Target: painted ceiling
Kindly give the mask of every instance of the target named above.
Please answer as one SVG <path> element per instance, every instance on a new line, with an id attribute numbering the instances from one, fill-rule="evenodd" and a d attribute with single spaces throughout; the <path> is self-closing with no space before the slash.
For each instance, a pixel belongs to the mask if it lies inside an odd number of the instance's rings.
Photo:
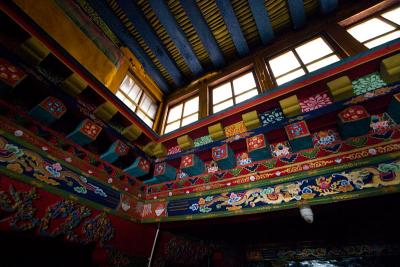
<path id="1" fill-rule="evenodd" d="M 288 29 L 297 29 L 304 26 L 308 18 L 316 14 L 326 14 L 336 9 L 338 5 L 338 0 L 217 0 L 140 0 L 136 1 L 116 0 L 99 1 L 95 0 L 78 0 L 79 4 L 97 15 L 97 19 L 105 23 L 103 30 L 112 41 L 118 45 L 127 46 L 135 55 L 142 64 L 144 68 L 161 89 L 167 94 L 186 85 L 207 73 L 222 68 L 240 58 L 247 56 L 255 49 L 269 44 L 275 39 L 277 34 Z"/>

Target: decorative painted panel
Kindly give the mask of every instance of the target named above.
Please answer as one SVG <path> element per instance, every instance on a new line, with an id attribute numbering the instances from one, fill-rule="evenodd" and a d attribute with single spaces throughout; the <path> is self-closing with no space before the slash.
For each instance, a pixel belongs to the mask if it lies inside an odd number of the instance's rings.
<path id="1" fill-rule="evenodd" d="M 114 209 L 118 207 L 120 198 L 120 193 L 112 188 L 98 182 L 84 174 L 78 174 L 65 166 L 54 160 L 47 159 L 27 148 L 10 141 L 0 136 L 0 154 L 2 155 L 0 161 L 0 171 L 7 174 L 20 177 L 29 181 L 37 181 L 38 184 L 43 183 L 51 187 L 71 193 L 79 197 L 90 200 L 101 205 Z"/>
<path id="2" fill-rule="evenodd" d="M 261 122 L 263 126 L 269 126 L 279 122 L 282 122 L 285 118 L 283 113 L 280 108 L 277 108 L 266 112 L 259 115 L 260 119 Z"/>
<path id="3" fill-rule="evenodd" d="M 369 115 L 365 108 L 361 106 L 352 106 L 345 109 L 341 112 L 339 114 L 340 121 L 344 123 L 356 121 L 369 117 Z"/>
<path id="4" fill-rule="evenodd" d="M 290 154 L 291 153 L 291 149 L 289 143 L 286 141 L 282 142 L 276 143 L 270 145 L 271 151 L 273 156 L 276 157 L 286 156 Z"/>
<path id="5" fill-rule="evenodd" d="M 387 113 L 381 113 L 383 114 L 371 115 L 371 122 L 370 126 L 373 132 L 379 133 L 383 133 L 387 131 L 387 130 L 395 125 L 394 121 L 393 121 Z"/>
<path id="6" fill-rule="evenodd" d="M 311 135 L 310 134 L 307 125 L 305 121 L 302 121 L 295 123 L 285 126 L 285 130 L 288 136 L 289 140 L 292 140 L 307 136 Z"/>
<path id="7" fill-rule="evenodd" d="M 331 99 L 327 93 L 320 93 L 299 101 L 300 106 L 303 113 L 309 112 L 326 106 L 333 103 Z"/>
<path id="8" fill-rule="evenodd" d="M 243 133 L 247 131 L 247 129 L 243 121 L 242 121 L 235 123 L 224 128 L 225 133 L 226 137 L 228 137 L 235 136 L 235 135 Z"/>
<path id="9" fill-rule="evenodd" d="M 266 143 L 264 134 L 259 134 L 252 137 L 246 139 L 247 149 L 248 152 L 251 152 L 255 150 L 261 149 L 266 147 Z"/>
<path id="10" fill-rule="evenodd" d="M 66 112 L 66 108 L 64 104 L 58 99 L 54 97 L 48 97 L 40 103 L 40 106 L 45 110 L 49 112 L 54 118 L 58 119 Z"/>
<path id="11" fill-rule="evenodd" d="M 208 144 L 213 142 L 212 138 L 208 135 L 207 135 L 205 136 L 204 136 L 194 139 L 194 147 L 197 147 Z"/>
<path id="12" fill-rule="evenodd" d="M 95 140 L 100 133 L 102 129 L 101 127 L 92 121 L 88 119 L 87 119 L 82 122 L 80 129 L 81 132 L 90 138 L 90 139 Z"/>
<path id="13" fill-rule="evenodd" d="M 323 146 L 332 144 L 337 141 L 339 141 L 339 136 L 338 132 L 333 129 L 327 129 L 329 130 L 325 130 L 314 133 L 313 138 L 313 142 L 314 146 Z"/>
<path id="14" fill-rule="evenodd" d="M 182 151 L 179 145 L 177 146 L 175 146 L 168 149 L 167 155 L 171 155 L 179 153 Z"/>
<path id="15" fill-rule="evenodd" d="M 4 59 L 0 58 L 0 80 L 12 87 L 14 87 L 26 77 L 26 73 L 24 71 L 13 65 Z"/>
<path id="16" fill-rule="evenodd" d="M 355 95 L 360 95 L 385 86 L 387 85 L 382 79 L 379 73 L 375 72 L 368 75 L 359 78 L 353 81 L 352 82 L 353 90 Z"/>
<path id="17" fill-rule="evenodd" d="M 169 217 L 206 214 L 210 213 L 213 216 L 218 216 L 218 212 L 224 215 L 228 213 L 241 210 L 245 213 L 260 212 L 287 206 L 291 203 L 293 207 L 297 201 L 307 201 L 311 202 L 318 199 L 318 203 L 351 198 L 353 192 L 355 197 L 360 197 L 361 194 L 369 194 L 372 189 L 381 190 L 385 187 L 391 187 L 395 193 L 399 191 L 400 177 L 400 162 L 399 160 L 367 167 L 341 172 L 307 178 L 293 182 L 263 186 L 245 190 L 241 189 L 198 197 L 173 200 L 169 201 L 167 208 Z"/>

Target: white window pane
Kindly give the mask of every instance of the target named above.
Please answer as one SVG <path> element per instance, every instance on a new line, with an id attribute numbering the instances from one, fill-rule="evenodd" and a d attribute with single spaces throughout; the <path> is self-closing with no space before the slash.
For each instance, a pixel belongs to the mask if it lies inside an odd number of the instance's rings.
<path id="1" fill-rule="evenodd" d="M 139 118 L 140 118 L 150 127 L 152 127 L 153 123 L 153 121 L 149 119 L 146 115 L 139 110 L 136 114 L 137 114 Z"/>
<path id="2" fill-rule="evenodd" d="M 157 105 L 153 103 L 147 113 L 147 115 L 153 119 L 155 118 L 156 113 L 157 109 Z"/>
<path id="3" fill-rule="evenodd" d="M 394 27 L 377 18 L 373 18 L 365 22 L 350 28 L 347 31 L 355 38 L 361 43 L 371 39 L 375 37 L 388 32 L 395 29 Z"/>
<path id="4" fill-rule="evenodd" d="M 397 31 L 390 33 L 381 37 L 366 43 L 364 45 L 369 48 L 372 48 L 382 44 L 388 42 L 397 38 L 400 38 L 400 31 Z"/>
<path id="5" fill-rule="evenodd" d="M 229 100 L 228 100 L 217 105 L 213 107 L 213 112 L 215 113 L 222 110 L 233 106 L 233 100 L 231 99 Z"/>
<path id="6" fill-rule="evenodd" d="M 332 50 L 321 37 L 316 39 L 308 42 L 300 46 L 295 49 L 304 64 L 311 62 L 334 52 Z"/>
<path id="7" fill-rule="evenodd" d="M 198 112 L 199 108 L 199 97 L 195 97 L 195 98 L 189 100 L 185 102 L 183 116 L 186 116 L 192 114 L 196 112 Z"/>
<path id="8" fill-rule="evenodd" d="M 232 95 L 231 86 L 229 82 L 213 89 L 213 103 L 217 103 L 229 98 L 233 96 Z"/>
<path id="9" fill-rule="evenodd" d="M 182 126 L 188 125 L 189 124 L 198 120 L 198 113 L 197 113 L 195 114 L 194 114 L 183 119 L 182 120 Z"/>
<path id="10" fill-rule="evenodd" d="M 142 109 L 143 111 L 147 113 L 153 103 L 152 99 L 148 96 L 145 94 L 144 94 L 141 100 L 139 105 Z"/>
<path id="11" fill-rule="evenodd" d="M 132 78 L 128 77 L 130 76 L 128 74 L 124 79 L 121 85 L 120 84 L 120 89 L 124 92 L 128 94 L 134 84 L 135 84 Z"/>
<path id="12" fill-rule="evenodd" d="M 135 84 L 129 92 L 128 95 L 131 99 L 132 100 L 136 103 L 138 103 L 142 90 L 136 85 Z"/>
<path id="13" fill-rule="evenodd" d="M 252 90 L 241 95 L 235 98 L 237 104 L 238 103 L 239 103 L 248 99 L 252 97 L 257 95 L 258 93 L 257 89 L 253 89 L 255 90 Z"/>
<path id="14" fill-rule="evenodd" d="M 170 109 L 169 112 L 167 120 L 167 123 L 170 122 L 174 121 L 181 118 L 182 111 L 183 105 L 184 104 L 180 104 Z"/>
<path id="15" fill-rule="evenodd" d="M 400 25 L 400 7 L 399 7 L 395 9 L 390 11 L 383 14 L 381 15 L 385 18 L 392 21 L 393 22 L 399 25 Z"/>
<path id="16" fill-rule="evenodd" d="M 276 80 L 277 84 L 280 85 L 292 80 L 299 77 L 303 75 L 305 75 L 305 73 L 303 69 L 300 69 L 298 70 L 283 76 Z"/>
<path id="17" fill-rule="evenodd" d="M 281 75 L 297 68 L 300 67 L 300 64 L 292 51 L 290 51 L 268 61 L 275 77 L 277 77 Z"/>
<path id="18" fill-rule="evenodd" d="M 132 102 L 128 101 L 127 100 L 126 104 L 132 111 L 136 111 L 136 104 L 135 106 Z"/>
<path id="19" fill-rule="evenodd" d="M 307 66 L 306 66 L 309 72 L 316 70 L 331 64 L 340 60 L 339 56 L 333 55 L 326 58 L 311 64 Z"/>
<path id="20" fill-rule="evenodd" d="M 254 76 L 252 72 L 250 72 L 238 78 L 233 80 L 233 82 L 234 94 L 237 95 L 252 88 L 255 88 L 256 86 L 255 79 L 254 81 Z"/>
<path id="21" fill-rule="evenodd" d="M 124 101 L 125 97 L 120 91 L 117 91 L 116 96 L 122 101 Z"/>
<path id="22" fill-rule="evenodd" d="M 180 128 L 180 121 L 179 121 L 169 124 L 168 123 L 165 129 L 164 133 L 167 133 L 177 129 Z"/>

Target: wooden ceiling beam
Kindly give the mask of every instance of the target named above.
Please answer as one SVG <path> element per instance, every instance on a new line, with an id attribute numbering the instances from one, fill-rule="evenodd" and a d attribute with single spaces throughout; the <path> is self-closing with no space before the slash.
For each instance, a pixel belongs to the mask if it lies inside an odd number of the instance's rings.
<path id="1" fill-rule="evenodd" d="M 338 0 L 319 0 L 320 8 L 321 13 L 323 14 L 327 14 L 332 12 L 337 9 L 338 4 Z"/>
<path id="2" fill-rule="evenodd" d="M 180 3 L 189 19 L 196 31 L 211 60 L 215 68 L 221 68 L 225 64 L 225 60 L 223 54 L 216 41 L 207 23 L 201 13 L 195 1 L 196 0 L 180 0 Z"/>
<path id="3" fill-rule="evenodd" d="M 241 29 L 240 24 L 235 14 L 232 6 L 229 0 L 217 0 L 216 3 L 218 7 L 226 25 L 233 41 L 237 51 L 240 56 L 245 56 L 249 54 L 249 48 L 246 40 Z"/>
<path id="4" fill-rule="evenodd" d="M 107 25 L 112 31 L 134 54 L 140 62 L 145 70 L 151 77 L 160 89 L 165 93 L 169 93 L 170 91 L 169 87 L 166 81 L 162 75 L 152 61 L 143 50 L 137 42 L 127 30 L 120 20 L 116 16 L 112 11 L 107 5 L 105 1 L 87 0 L 89 4 L 104 21 Z"/>
<path id="5" fill-rule="evenodd" d="M 118 4 L 121 8 L 127 17 L 134 26 L 149 47 L 160 62 L 165 68 L 168 72 L 177 86 L 183 86 L 185 82 L 182 73 L 176 65 L 175 61 L 171 58 L 167 50 L 164 46 L 162 42 L 154 31 L 151 25 L 149 24 L 139 8 L 134 1 L 118 0 Z"/>
<path id="6" fill-rule="evenodd" d="M 287 5 L 290 15 L 292 23 L 293 28 L 296 29 L 302 28 L 305 25 L 306 21 L 306 17 L 304 5 L 304 1 L 302 0 L 286 0 Z"/>
<path id="7" fill-rule="evenodd" d="M 269 16 L 263 0 L 248 0 L 249 5 L 255 21 L 256 23 L 257 29 L 258 31 L 263 44 L 267 44 L 273 40 L 274 38 L 274 33 L 271 22 L 269 18 Z"/>
<path id="8" fill-rule="evenodd" d="M 203 68 L 199 60 L 193 50 L 191 46 L 184 33 L 176 21 L 173 15 L 169 9 L 165 1 L 161 0 L 150 0 L 149 3 L 154 12 L 161 23 L 164 27 L 170 37 L 193 74 L 196 76 L 198 76 L 204 72 Z"/>

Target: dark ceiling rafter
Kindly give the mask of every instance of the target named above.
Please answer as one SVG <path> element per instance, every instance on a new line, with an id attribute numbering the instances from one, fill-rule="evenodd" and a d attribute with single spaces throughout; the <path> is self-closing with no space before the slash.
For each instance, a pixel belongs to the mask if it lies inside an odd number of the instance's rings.
<path id="1" fill-rule="evenodd" d="M 118 4 L 140 34 L 154 54 L 160 62 L 167 70 L 169 74 L 172 78 L 175 84 L 179 87 L 185 85 L 185 80 L 181 72 L 173 60 L 168 53 L 162 42 L 147 21 L 139 8 L 134 1 L 124 0 L 117 0 Z"/>
<path id="2" fill-rule="evenodd" d="M 240 56 L 244 56 L 249 54 L 249 48 L 246 40 L 241 29 L 240 24 L 235 14 L 232 6 L 229 0 L 217 0 L 216 3 L 224 20 L 237 51 Z"/>
<path id="3" fill-rule="evenodd" d="M 132 51 L 143 66 L 145 70 L 151 77 L 162 91 L 165 93 L 169 93 L 170 91 L 169 87 L 166 81 L 162 75 L 152 61 L 147 55 L 137 42 L 127 30 L 121 21 L 113 12 L 106 2 L 102 0 L 86 0 L 90 5 L 98 14 L 104 21 L 107 25 L 128 48 Z"/>
<path id="4" fill-rule="evenodd" d="M 249 5 L 255 21 L 257 28 L 258 31 L 263 44 L 267 44 L 273 40 L 274 38 L 274 33 L 271 22 L 269 18 L 269 16 L 263 0 L 248 0 Z"/>
<path id="5" fill-rule="evenodd" d="M 157 17 L 167 32 L 170 37 L 193 74 L 196 76 L 198 76 L 204 72 L 203 68 L 199 60 L 193 50 L 191 46 L 184 33 L 176 21 L 173 14 L 172 14 L 164 0 L 149 0 L 150 5 Z"/>
<path id="6" fill-rule="evenodd" d="M 184 10 L 186 14 L 189 18 L 198 35 L 210 58 L 215 68 L 221 67 L 225 64 L 225 60 L 221 50 L 218 45 L 211 31 L 201 13 L 197 5 L 195 0 L 180 0 L 180 3 Z"/>
<path id="7" fill-rule="evenodd" d="M 306 15 L 304 5 L 304 1 L 302 0 L 286 0 L 286 2 L 290 15 L 292 23 L 292 25 L 294 29 L 298 29 L 304 26 L 306 22 Z"/>
<path id="8" fill-rule="evenodd" d="M 319 0 L 320 8 L 320 9 L 323 14 L 327 14 L 334 11 L 337 8 L 338 4 L 338 0 Z"/>

